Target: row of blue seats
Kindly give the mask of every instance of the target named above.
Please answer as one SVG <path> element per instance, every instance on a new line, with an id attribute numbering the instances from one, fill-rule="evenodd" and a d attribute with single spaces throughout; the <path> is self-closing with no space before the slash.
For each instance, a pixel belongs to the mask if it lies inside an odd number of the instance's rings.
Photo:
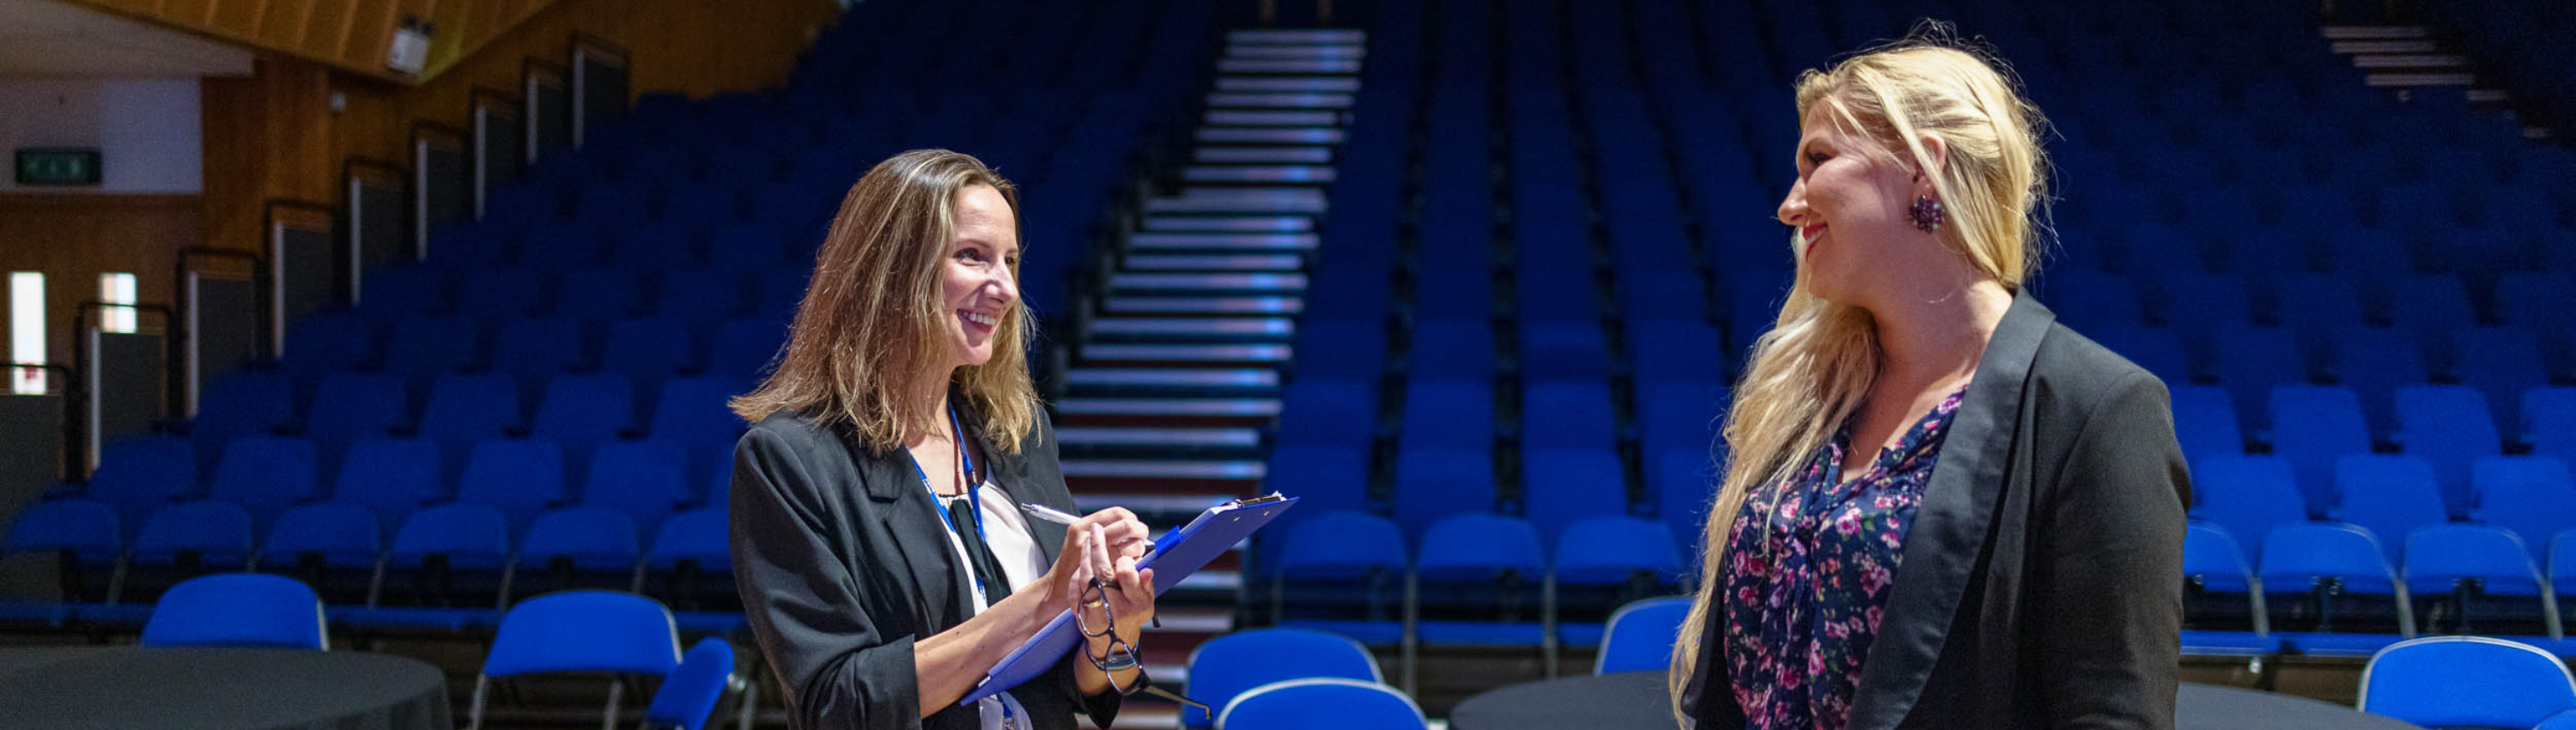
<path id="1" fill-rule="evenodd" d="M 684 616 L 683 629 L 725 633 L 743 626 L 739 611 L 724 612 L 732 587 L 726 515 L 720 507 L 678 513 L 647 529 L 617 510 L 585 506 L 546 511 L 522 529 L 512 530 L 503 512 L 486 504 L 454 503 L 416 511 L 386 536 L 375 513 L 363 505 L 335 501 L 303 505 L 286 512 L 266 535 L 255 535 L 250 514 L 238 505 L 214 499 L 173 504 L 141 525 L 131 540 L 123 539 L 119 514 L 108 505 L 84 499 L 38 502 L 23 512 L 0 542 L 0 553 L 61 555 L 86 595 L 67 595 L 61 601 L 0 604 L 0 621 L 58 626 L 106 621 L 148 608 L 161 590 L 197 574 L 246 570 L 300 577 L 331 600 L 331 620 L 363 627 L 461 629 L 492 626 L 515 596 L 582 588 L 646 591 L 690 605 L 709 604 L 718 611 Z"/>
<path id="2" fill-rule="evenodd" d="M 676 510 L 724 504 L 731 477 L 730 438 L 711 443 L 673 440 L 608 442 L 583 455 L 547 439 L 493 439 L 450 450 L 428 439 L 375 437 L 354 438 L 337 466 L 322 463 L 313 440 L 276 436 L 251 436 L 237 439 L 226 448 L 219 466 L 201 482 L 187 469 L 188 445 L 175 439 L 138 438 L 118 442 L 109 450 L 118 458 L 77 489 L 60 489 L 55 497 L 93 500 L 116 506 L 130 524 L 138 524 L 175 502 L 209 498 L 242 505 L 262 532 L 277 515 L 297 505 L 319 501 L 341 501 L 370 506 L 391 527 L 422 506 L 452 500 L 488 504 L 505 509 L 520 526 L 539 509 L 573 503 L 613 508 L 648 526 Z"/>
<path id="3" fill-rule="evenodd" d="M 2459 523 L 2428 526 L 2405 534 L 2403 550 L 2391 552 L 2369 529 L 2345 523 L 2319 522 L 2279 526 L 2264 533 L 2259 551 L 2247 552 L 2231 530 L 2195 522 L 2186 535 L 2184 576 L 2194 594 L 2183 642 L 2185 654 L 2259 654 L 2283 651 L 2326 656 L 2365 656 L 2418 633 L 2465 633 L 2472 625 L 2491 635 L 2499 625 L 2527 632 L 2513 637 L 2565 657 L 2576 657 L 2576 643 L 2561 639 L 2560 617 L 2546 597 L 2565 595 L 2558 586 L 2576 587 L 2576 531 L 2555 533 L 2547 546 L 2528 545 L 2514 530 L 2489 524 Z M 2230 629 L 2203 628 L 2233 623 Z"/>
<path id="4" fill-rule="evenodd" d="M 1640 599 L 1683 591 L 1689 578 L 1673 540 L 1660 523 L 1624 517 L 1606 517 L 1575 523 L 1553 549 L 1543 547 L 1533 526 L 1517 518 L 1471 511 L 1454 514 L 1430 526 L 1420 541 L 1407 541 L 1393 521 L 1360 512 L 1332 511 L 1308 517 L 1293 526 L 1265 574 L 1271 585 L 1273 624 L 1334 632 L 1371 645 L 1397 644 L 1410 635 L 1427 644 L 1592 645 L 1599 643 L 1607 616 L 1619 606 Z M 1540 611 L 1541 603 L 1555 607 L 1553 613 Z"/>
<path id="5" fill-rule="evenodd" d="M 2266 534 L 2274 527 L 2322 518 L 2357 524 L 2385 535 L 2402 536 L 2427 525 L 2472 520 L 2505 526 L 2526 534 L 2545 535 L 2576 527 L 2576 481 L 2572 481 L 2565 461 L 2555 457 L 2485 456 L 2465 464 L 2458 475 L 2444 474 L 2439 461 L 2417 456 L 2355 454 L 2332 459 L 2330 471 L 2319 480 L 2295 472 L 2289 462 L 2272 456 L 2217 456 L 2194 461 L 2194 516 L 2248 535 Z"/>
<path id="6" fill-rule="evenodd" d="M 288 336 L 288 356 L 275 368 L 316 385 L 339 374 L 377 373 L 414 379 L 424 385 L 437 376 L 453 372 L 492 370 L 528 379 L 527 386 L 540 386 L 553 375 L 598 370 L 622 375 L 648 388 L 673 375 L 698 372 L 741 378 L 757 375 L 786 341 L 788 323 L 785 317 L 694 318 L 678 314 L 626 318 L 596 318 L 569 314 L 483 318 L 470 315 L 409 315 L 384 328 L 372 327 L 362 318 L 320 313 L 301 320 Z"/>
<path id="7" fill-rule="evenodd" d="M 563 374 L 542 380 L 539 398 L 523 399 L 519 379 L 506 373 L 439 375 L 423 402 L 407 398 L 403 381 L 390 376 L 344 373 L 326 377 L 313 397 L 294 398 L 294 384 L 282 373 L 250 371 L 232 374 L 210 386 L 201 398 L 198 418 L 185 427 L 200 473 L 210 470 L 226 445 L 240 436 L 264 434 L 302 434 L 324 444 L 325 453 L 333 453 L 354 439 L 384 435 L 416 435 L 448 446 L 524 434 L 562 442 L 582 453 L 593 445 L 624 439 L 650 439 L 682 443 L 728 442 L 744 425 L 725 406 L 730 398 L 750 390 L 746 378 L 724 375 L 675 377 L 653 383 L 651 400 L 636 398 L 637 388 L 617 373 Z M 300 413 L 294 406 L 300 401 L 311 405 Z"/>

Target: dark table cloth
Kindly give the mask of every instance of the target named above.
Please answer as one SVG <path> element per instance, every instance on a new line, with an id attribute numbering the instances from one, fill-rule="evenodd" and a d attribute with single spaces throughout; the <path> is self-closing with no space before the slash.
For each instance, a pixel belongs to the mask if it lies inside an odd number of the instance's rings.
<path id="1" fill-rule="evenodd" d="M 183 728 L 211 730 L 323 729 L 336 730 L 453 730 L 445 680 L 439 669 L 417 660 L 382 654 L 259 649 L 108 647 L 0 647 L 0 727 L 120 730 Z"/>
<path id="2" fill-rule="evenodd" d="M 1471 697 L 1455 707 L 1449 717 L 1451 730 L 1553 730 L 1572 727 L 1590 730 L 1664 730 L 1676 727 L 1666 693 L 1664 672 L 1651 671 L 1564 678 L 1504 687 Z M 2268 692 L 2187 683 L 2180 686 L 2177 702 L 2176 730 L 2421 730 L 2411 724 L 2324 702 Z"/>

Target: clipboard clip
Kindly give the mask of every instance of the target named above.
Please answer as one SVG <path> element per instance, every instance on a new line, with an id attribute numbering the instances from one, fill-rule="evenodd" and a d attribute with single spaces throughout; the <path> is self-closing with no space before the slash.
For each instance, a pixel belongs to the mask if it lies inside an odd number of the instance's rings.
<path id="1" fill-rule="evenodd" d="M 1247 507 L 1282 501 L 1286 499 L 1283 495 L 1275 492 L 1266 495 L 1236 499 L 1231 504 L 1240 507 Z"/>

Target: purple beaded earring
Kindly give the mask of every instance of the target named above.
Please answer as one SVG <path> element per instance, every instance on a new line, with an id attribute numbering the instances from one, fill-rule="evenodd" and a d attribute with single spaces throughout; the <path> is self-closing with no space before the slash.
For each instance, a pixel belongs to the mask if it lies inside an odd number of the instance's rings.
<path id="1" fill-rule="evenodd" d="M 1942 203 L 1927 196 L 1919 196 L 1912 206 L 1910 211 L 1914 226 L 1927 233 L 1937 232 L 1946 219 Z"/>

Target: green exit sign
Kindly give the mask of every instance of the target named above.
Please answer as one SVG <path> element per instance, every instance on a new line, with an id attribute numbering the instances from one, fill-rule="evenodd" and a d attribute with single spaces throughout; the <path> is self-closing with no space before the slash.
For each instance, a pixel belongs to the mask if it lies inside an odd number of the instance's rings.
<path id="1" fill-rule="evenodd" d="M 20 148 L 15 151 L 15 180 L 21 185 L 68 186 L 97 185 L 101 182 L 101 152 L 94 148 Z"/>

